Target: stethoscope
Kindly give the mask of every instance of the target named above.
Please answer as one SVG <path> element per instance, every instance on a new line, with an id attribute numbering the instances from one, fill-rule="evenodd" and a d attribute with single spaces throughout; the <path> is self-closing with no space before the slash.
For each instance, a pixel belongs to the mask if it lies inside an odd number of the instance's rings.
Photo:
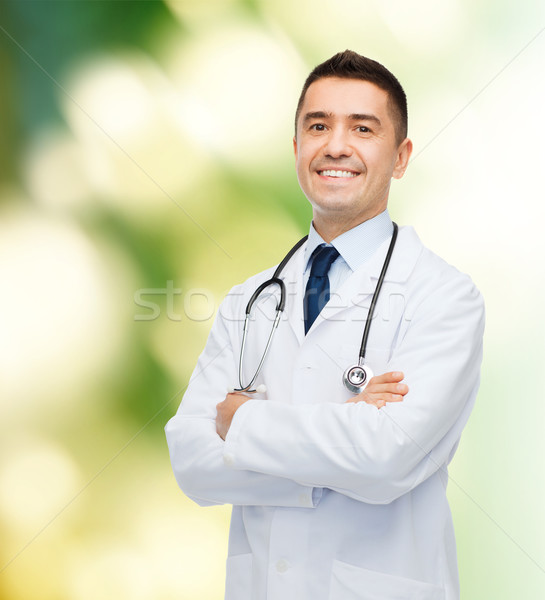
<path id="1" fill-rule="evenodd" d="M 304 243 L 309 236 L 305 236 L 295 244 L 278 266 L 272 277 L 260 285 L 251 296 L 246 307 L 239 363 L 239 388 L 229 391 L 251 393 L 266 393 L 266 386 L 262 384 L 253 389 L 254 384 L 261 371 L 268 353 L 276 330 L 285 307 L 286 289 L 284 282 L 279 277 L 281 273 L 294 254 Z M 261 359 L 254 375 L 248 385 L 244 386 L 242 382 L 243 361 L 246 342 L 253 305 L 265 289 L 274 285 L 280 288 L 280 297 L 276 306 L 276 315 Z M 393 223 L 393 234 L 371 302 L 360 348 L 358 363 L 349 367 L 344 371 L 342 380 L 344 385 L 350 392 L 357 394 L 363 391 L 373 376 L 372 370 L 365 362 L 367 342 L 374 311 L 391 258 L 397 237 L 398 229 L 397 223 Z"/>

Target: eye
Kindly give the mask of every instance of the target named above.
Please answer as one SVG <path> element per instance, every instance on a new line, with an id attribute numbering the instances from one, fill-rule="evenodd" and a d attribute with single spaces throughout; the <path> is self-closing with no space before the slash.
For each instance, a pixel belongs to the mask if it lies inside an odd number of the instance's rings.
<path id="1" fill-rule="evenodd" d="M 318 131 L 320 132 L 325 131 L 325 125 L 320 123 L 317 123 L 310 126 L 310 128 L 311 130 Z"/>
<path id="2" fill-rule="evenodd" d="M 356 128 L 358 132 L 363 133 L 370 133 L 371 131 L 368 127 L 361 125 Z"/>

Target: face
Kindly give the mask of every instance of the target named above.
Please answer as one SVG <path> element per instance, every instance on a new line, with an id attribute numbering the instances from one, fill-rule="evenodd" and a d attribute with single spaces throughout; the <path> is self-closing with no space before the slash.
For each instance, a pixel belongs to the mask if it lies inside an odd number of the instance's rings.
<path id="1" fill-rule="evenodd" d="M 297 124 L 297 134 L 294 141 L 297 174 L 300 186 L 313 207 L 314 224 L 320 232 L 319 226 L 332 222 L 343 222 L 348 229 L 375 216 L 386 209 L 391 179 L 403 177 L 413 147 L 409 139 L 397 144 L 394 124 L 388 105 L 388 94 L 370 82 L 332 77 L 320 79 L 311 84 L 307 91 Z"/>

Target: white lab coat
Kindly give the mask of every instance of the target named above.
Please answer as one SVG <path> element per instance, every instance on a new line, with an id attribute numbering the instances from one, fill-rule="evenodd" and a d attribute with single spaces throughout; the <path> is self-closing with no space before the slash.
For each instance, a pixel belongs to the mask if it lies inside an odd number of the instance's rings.
<path id="1" fill-rule="evenodd" d="M 365 403 L 344 403 L 351 396 L 341 382 L 343 370 L 356 362 L 369 304 L 390 240 L 384 242 L 370 260 L 349 277 L 331 299 L 305 337 L 303 315 L 303 248 L 294 256 L 283 272 L 288 291 L 286 309 L 258 383 L 265 383 L 268 391 L 239 407 L 225 442 L 215 432 L 216 404 L 224 399 L 227 387 L 239 385 L 237 374 L 244 310 L 252 291 L 273 273 L 271 269 L 234 288 L 223 303 L 178 412 L 165 427 L 173 468 L 181 489 L 200 505 L 233 503 L 225 600 L 456 600 L 459 596 L 456 551 L 451 515 L 446 498 L 447 469 L 472 408 L 478 390 L 484 323 L 483 300 L 471 280 L 424 247 L 411 227 L 402 227 L 371 325 L 367 358 L 375 374 L 401 369 L 410 390 L 401 403 L 390 403 L 380 410 Z M 244 370 L 246 383 L 254 374 L 273 321 L 276 291 L 260 303 L 249 332 Z"/>

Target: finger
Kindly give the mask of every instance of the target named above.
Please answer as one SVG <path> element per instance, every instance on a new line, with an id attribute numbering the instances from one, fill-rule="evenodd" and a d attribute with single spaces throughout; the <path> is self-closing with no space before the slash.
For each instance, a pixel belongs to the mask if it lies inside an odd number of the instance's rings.
<path id="1" fill-rule="evenodd" d="M 387 402 L 402 402 L 404 398 L 403 395 L 395 394 L 387 394 L 383 399 Z"/>
<path id="2" fill-rule="evenodd" d="M 369 386 L 356 397 L 356 401 L 379 399 L 381 398 L 387 401 L 401 401 L 407 392 L 408 394 L 409 388 L 404 384 L 380 384 L 382 385 Z"/>
<path id="3" fill-rule="evenodd" d="M 374 406 L 378 409 L 379 409 L 386 405 L 386 402 L 383 400 L 370 400 L 365 402 L 373 406 Z"/>
<path id="4" fill-rule="evenodd" d="M 374 376 L 369 382 L 369 385 L 376 383 L 385 383 L 398 382 L 404 379 L 404 373 L 400 371 L 394 371 L 392 372 L 387 372 L 383 374 Z"/>
<path id="5" fill-rule="evenodd" d="M 381 404 L 383 405 L 388 402 L 400 402 L 404 400 L 403 395 L 399 394 L 393 394 L 385 393 L 368 395 L 365 391 L 351 398 L 346 401 L 348 403 L 352 403 L 365 402 L 374 405 Z"/>
<path id="6" fill-rule="evenodd" d="M 405 394 L 409 392 L 409 388 L 406 384 L 400 383 L 386 383 L 382 384 L 370 384 L 365 388 L 365 392 L 369 394 L 384 393 L 401 394 Z"/>
<path id="7" fill-rule="evenodd" d="M 374 394 L 373 396 L 365 398 L 365 397 L 361 399 L 364 401 L 373 404 L 377 402 L 399 402 L 403 401 L 403 396 L 399 394 L 391 394 L 385 393 L 383 394 Z"/>

